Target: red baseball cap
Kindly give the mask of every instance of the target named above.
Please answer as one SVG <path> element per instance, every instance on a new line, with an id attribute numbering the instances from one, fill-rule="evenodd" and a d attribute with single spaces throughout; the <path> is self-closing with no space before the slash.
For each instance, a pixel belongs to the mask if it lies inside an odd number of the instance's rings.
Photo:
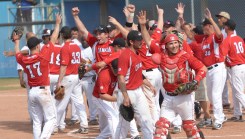
<path id="1" fill-rule="evenodd" d="M 179 41 L 179 38 L 174 34 L 170 34 L 168 35 L 167 35 L 164 41 L 165 45 L 166 44 L 173 41 Z"/>

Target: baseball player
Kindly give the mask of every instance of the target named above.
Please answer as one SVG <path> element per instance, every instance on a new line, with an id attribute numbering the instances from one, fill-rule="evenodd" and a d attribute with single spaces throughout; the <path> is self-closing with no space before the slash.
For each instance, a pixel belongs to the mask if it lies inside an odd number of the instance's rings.
<path id="1" fill-rule="evenodd" d="M 62 123 L 65 119 L 63 115 L 70 99 L 74 102 L 80 122 L 80 127 L 75 133 L 87 134 L 88 132 L 88 127 L 87 116 L 84 103 L 83 102 L 83 97 L 81 93 L 81 86 L 78 81 L 78 67 L 81 61 L 81 51 L 78 45 L 71 41 L 71 30 L 69 27 L 65 26 L 60 31 L 62 39 L 64 40 L 64 44 L 61 49 L 60 54 L 60 59 L 61 63 L 59 76 L 58 81 L 56 87 L 60 87 L 61 85 L 65 87 L 65 94 L 64 98 L 60 101 L 57 102 L 57 121 L 58 127 L 60 130 L 64 130 L 65 126 L 61 125 Z"/>
<path id="2" fill-rule="evenodd" d="M 18 35 L 14 36 L 15 43 L 16 59 L 24 69 L 28 77 L 28 85 L 30 86 L 30 90 L 28 94 L 28 99 L 30 102 L 30 113 L 33 120 L 33 134 L 35 139 L 45 139 L 50 138 L 52 132 L 54 128 L 56 120 L 55 111 L 55 107 L 51 97 L 50 89 L 49 84 L 50 86 L 49 73 L 49 62 L 53 48 L 54 47 L 51 43 L 43 46 L 42 50 L 40 50 L 40 41 L 37 37 L 32 37 L 27 41 L 27 45 L 30 50 L 30 55 L 25 56 L 20 53 L 19 48 L 19 44 Z M 55 34 L 54 32 L 53 36 L 58 36 L 59 26 L 61 22 L 61 16 L 57 14 L 56 19 Z M 45 120 L 44 126 L 42 128 L 42 124 Z"/>
<path id="3" fill-rule="evenodd" d="M 42 50 L 42 47 L 46 44 L 48 44 L 50 40 L 51 30 L 49 29 L 44 29 L 42 33 L 42 40 L 43 40 L 40 44 Z"/>
<path id="4" fill-rule="evenodd" d="M 213 106 L 214 120 L 213 125 L 213 129 L 217 130 L 222 128 L 222 124 L 227 120 L 223 112 L 222 101 L 222 94 L 226 80 L 227 72 L 224 63 L 224 57 L 222 53 L 222 48 L 218 46 L 221 44 L 223 40 L 223 36 L 219 28 L 216 23 L 215 23 L 209 10 L 210 9 L 205 9 L 205 15 L 206 19 L 204 20 L 202 24 L 203 26 L 203 30 L 205 35 L 203 39 L 198 40 L 196 41 L 201 43 L 202 53 L 203 53 L 202 57 L 202 61 L 207 68 L 208 70 L 206 78 L 208 96 L 209 100 Z"/>
<path id="5" fill-rule="evenodd" d="M 96 75 L 95 71 L 89 71 L 91 72 L 87 72 L 84 76 L 80 81 L 80 82 L 82 86 L 82 90 L 86 95 L 88 101 L 89 115 L 89 125 L 98 125 L 98 121 L 96 117 L 97 115 L 97 106 L 93 103 L 92 99 L 92 95 L 93 91 L 95 85 Z M 93 63 L 94 59 L 93 53 L 91 48 L 86 41 L 82 38 L 81 41 L 80 45 L 82 57 L 85 61 L 86 59 L 86 65 L 91 65 Z"/>
<path id="6" fill-rule="evenodd" d="M 156 123 L 156 128 L 154 137 L 156 138 L 165 137 L 168 133 L 168 129 L 170 125 L 170 122 L 172 122 L 177 114 L 179 114 L 183 121 L 183 128 L 186 133 L 187 138 L 204 138 L 201 132 L 196 126 L 194 120 L 195 119 L 193 115 L 194 103 L 193 94 L 192 96 L 191 92 L 181 95 L 174 93 L 180 84 L 183 83 L 191 84 L 191 86 L 196 86 L 201 79 L 205 77 L 206 73 L 206 67 L 198 60 L 192 55 L 180 49 L 180 44 L 179 39 L 175 34 L 171 34 L 166 37 L 164 41 L 166 50 L 161 53 L 161 60 L 160 67 L 162 71 L 163 81 L 163 86 L 166 91 L 162 105 L 161 110 L 161 117 Z M 195 78 L 193 79 L 190 78 L 192 73 L 190 69 L 195 70 L 196 74 Z M 181 74 L 185 74 L 187 76 L 181 76 Z M 174 78 L 169 79 L 173 76 Z M 151 48 L 154 49 L 154 47 Z"/>
<path id="7" fill-rule="evenodd" d="M 160 113 L 159 96 L 162 79 L 161 78 L 161 74 L 159 70 L 158 71 L 158 66 L 154 63 L 152 62 L 151 58 L 152 54 L 150 53 L 153 53 L 149 47 L 150 47 L 151 43 L 153 43 L 160 42 L 163 24 L 163 9 L 159 8 L 157 4 L 156 7 L 158 14 L 158 22 L 157 27 L 151 36 L 151 39 L 148 40 L 144 42 L 143 41 L 142 48 L 138 50 L 143 66 L 143 74 L 151 83 L 156 89 L 157 94 L 156 95 L 153 99 L 153 104 L 155 104 L 151 107 L 153 107 L 151 113 L 154 113 L 152 119 L 153 117 L 154 122 L 156 122 L 158 118 L 159 120 Z M 138 19 L 140 26 L 141 27 L 147 24 L 148 23 L 142 22 L 138 17 Z M 146 95 L 146 96 L 150 96 L 148 95 L 153 93 L 147 89 L 145 89 Z M 150 101 L 152 101 L 151 98 Z M 154 38 L 154 42 L 153 40 Z"/>
<path id="8" fill-rule="evenodd" d="M 223 35 L 224 40 L 227 36 L 227 33 L 225 32 L 224 25 L 225 22 L 230 19 L 230 17 L 229 13 L 225 12 L 226 11 L 221 11 L 220 13 L 215 15 L 218 19 L 218 24 L 221 28 L 222 27 L 221 31 Z M 227 77 L 226 81 L 222 95 L 223 108 L 225 108 L 229 109 L 230 107 L 229 94 L 228 85 L 229 81 L 228 83 L 229 72 L 227 72 Z M 234 33 L 236 34 L 236 32 L 234 29 Z"/>
<path id="9" fill-rule="evenodd" d="M 201 128 L 205 126 L 212 126 L 212 119 L 209 111 L 209 107 L 210 105 L 208 99 L 207 93 L 206 76 L 200 83 L 197 90 L 195 92 L 195 100 L 199 102 L 201 107 L 203 110 L 204 116 L 202 120 L 196 125 L 200 128 Z M 202 52 L 201 43 L 197 43 L 196 39 L 195 38 L 201 37 L 201 39 L 203 35 L 203 31 L 202 26 L 197 26 L 191 30 L 192 29 L 188 29 L 189 24 L 184 24 L 186 25 L 182 25 L 182 27 L 187 35 L 192 41 L 189 45 L 194 53 L 194 55 L 198 60 L 202 60 Z M 196 113 L 196 119 L 198 119 L 201 115 L 197 105 L 196 106 L 195 110 L 196 110 L 196 108 L 199 113 L 200 114 Z"/>
<path id="10" fill-rule="evenodd" d="M 160 66 L 162 73 L 163 82 L 163 86 L 166 91 L 164 95 L 164 100 L 162 104 L 161 111 L 161 117 L 156 123 L 155 139 L 156 138 L 166 137 L 168 134 L 168 129 L 170 126 L 170 122 L 172 122 L 178 114 L 179 114 L 183 121 L 183 128 L 186 133 L 188 138 L 191 137 L 200 137 L 199 131 L 196 126 L 194 121 L 193 112 L 194 106 L 193 97 L 191 93 L 184 95 L 180 95 L 174 94 L 175 89 L 177 89 L 179 84 L 189 82 L 193 79 L 189 79 L 192 73 L 190 69 L 191 68 L 195 70 L 198 73 L 194 81 L 198 80 L 198 83 L 204 76 L 205 78 L 206 69 L 204 65 L 194 57 L 190 54 L 180 49 L 180 42 L 178 37 L 174 34 L 168 34 L 164 40 L 165 44 L 165 50 L 161 54 L 161 62 Z M 146 23 L 146 12 L 141 11 L 138 17 L 140 23 Z M 149 40 L 149 35 L 145 27 L 142 26 L 142 35 L 145 40 Z M 150 50 L 154 51 L 158 51 L 160 49 L 159 45 L 150 45 Z M 190 74 L 190 76 L 182 76 L 177 74 Z M 182 104 L 184 100 L 185 101 L 191 102 Z M 175 78 L 168 79 L 173 76 Z M 190 127 L 186 126 L 190 124 Z M 188 68 L 189 64 L 190 68 Z M 188 65 L 185 64 L 188 63 Z"/>
<path id="11" fill-rule="evenodd" d="M 153 120 L 152 120 L 149 108 L 146 97 L 142 94 L 143 92 L 141 86 L 143 81 L 142 74 L 142 64 L 140 58 L 137 51 L 141 48 L 142 44 L 142 37 L 140 32 L 136 31 L 130 31 L 127 37 L 127 41 L 129 48 L 126 48 L 122 53 L 119 58 L 118 63 L 118 77 L 119 89 L 120 89 L 118 93 L 118 102 L 119 104 L 123 103 L 123 105 L 127 106 L 132 105 L 138 122 L 140 122 L 141 128 L 143 135 L 144 138 L 149 139 L 153 138 Z M 126 138 L 129 125 L 129 123 L 124 120 L 123 119 L 121 115 L 119 118 L 119 124 L 117 128 L 115 137 L 122 139 Z"/>
<path id="12" fill-rule="evenodd" d="M 227 37 L 222 44 L 222 46 L 224 49 L 224 55 L 226 56 L 226 60 L 225 63 L 227 67 L 228 71 L 231 76 L 230 77 L 231 80 L 232 94 L 234 106 L 234 116 L 229 120 L 238 121 L 243 121 L 242 118 L 242 110 L 240 106 L 240 103 L 244 108 L 245 104 L 245 96 L 244 92 L 245 84 L 245 51 L 244 53 L 245 46 L 242 38 L 235 33 L 234 31 L 236 27 L 236 23 L 232 20 L 226 20 L 228 21 L 224 23 L 224 27 L 227 34 Z"/>
<path id="13" fill-rule="evenodd" d="M 114 67 L 116 66 L 115 63 L 117 63 L 115 59 L 118 59 L 119 57 L 125 49 L 125 40 L 121 38 L 116 38 L 111 45 L 114 49 L 114 53 L 113 53 L 110 55 L 104 60 L 100 62 L 94 63 L 91 67 L 87 67 L 87 71 L 102 69 L 108 65 L 111 65 L 109 64 L 114 63 Z M 133 119 L 130 123 L 130 133 L 133 139 L 139 139 L 140 137 L 139 132 L 138 132 L 135 120 Z M 114 90 L 113 96 L 117 96 L 114 94 L 117 94 L 118 90 L 118 86 L 116 86 L 116 88 Z M 118 108 L 113 110 L 117 112 L 115 112 L 117 115 L 118 116 Z M 114 74 L 117 74 L 117 71 L 115 71 Z M 101 107 L 100 103 L 96 103 L 100 106 Z M 104 75 L 103 73 L 102 75 Z M 115 123 L 114 121 L 113 123 Z"/>

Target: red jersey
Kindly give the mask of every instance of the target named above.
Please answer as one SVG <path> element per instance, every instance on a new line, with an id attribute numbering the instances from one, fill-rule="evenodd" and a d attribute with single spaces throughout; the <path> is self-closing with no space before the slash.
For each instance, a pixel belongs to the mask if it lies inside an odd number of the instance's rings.
<path id="1" fill-rule="evenodd" d="M 133 90 L 141 86 L 143 81 L 142 72 L 142 63 L 139 55 L 134 53 L 131 49 L 127 48 L 122 52 L 118 60 L 118 75 L 123 75 L 125 78 L 126 84 L 126 88 L 129 90 Z"/>
<path id="2" fill-rule="evenodd" d="M 216 63 L 224 62 L 224 57 L 222 53 L 222 48 L 221 50 L 220 44 L 222 43 L 223 39 L 223 37 L 219 39 L 217 37 L 215 34 L 213 34 L 209 36 L 205 36 L 205 37 L 202 42 L 201 44 L 202 52 L 202 60 L 201 60 L 204 64 L 204 65 L 208 67 Z"/>
<path id="3" fill-rule="evenodd" d="M 108 68 L 105 68 L 101 70 L 97 79 L 95 87 L 94 86 L 93 96 L 97 98 L 100 98 L 100 94 L 108 94 L 112 96 L 112 95 L 117 83 L 117 75 L 116 77 L 110 69 L 110 67 L 106 67 Z"/>
<path id="4" fill-rule="evenodd" d="M 193 52 L 191 48 L 187 42 L 186 40 L 183 40 L 182 44 L 183 50 L 190 54 L 193 54 Z"/>
<path id="5" fill-rule="evenodd" d="M 151 45 L 155 45 L 153 46 L 147 46 L 145 42 L 143 40 L 142 47 L 142 48 L 138 50 L 139 54 L 140 55 L 143 67 L 143 70 L 151 69 L 159 67 L 151 60 L 152 53 L 160 52 L 158 51 L 154 51 L 152 50 L 156 50 L 155 49 L 151 50 L 150 48 L 156 46 L 160 47 L 159 46 L 159 44 L 157 42 L 161 41 L 160 40 L 159 38 L 161 37 L 161 33 L 158 31 L 161 29 L 157 29 L 159 30 L 154 31 L 152 35 L 154 37 L 150 37 L 152 38 Z M 157 40 L 153 39 L 155 38 L 159 40 Z M 152 51 L 153 51 L 154 52 L 150 52 Z"/>
<path id="6" fill-rule="evenodd" d="M 222 46 L 224 54 L 226 57 L 226 62 L 225 60 L 226 66 L 231 67 L 240 64 L 245 64 L 245 51 L 244 53 L 245 47 L 244 42 L 242 38 L 234 34 L 228 36 L 227 37 L 223 42 L 221 46 Z"/>
<path id="7" fill-rule="evenodd" d="M 108 56 L 104 61 L 107 65 L 109 64 L 114 60 L 118 58 L 119 58 L 119 57 L 123 51 L 124 50 L 120 50 L 120 51 L 115 52 Z"/>
<path id="8" fill-rule="evenodd" d="M 112 42 L 110 41 L 105 42 L 107 43 L 101 44 L 100 44 L 96 42 L 97 40 L 97 38 L 93 36 L 93 35 L 89 33 L 87 39 L 87 43 L 88 41 L 89 46 L 92 46 L 92 48 L 95 58 L 96 62 L 98 62 L 102 61 L 106 58 L 114 51 L 113 47 L 109 45 Z"/>
<path id="9" fill-rule="evenodd" d="M 64 45 L 61 49 L 60 53 L 61 65 L 67 66 L 65 75 L 76 74 L 78 74 L 78 69 L 81 59 L 81 50 L 78 45 L 72 42 L 73 41 L 67 41 L 69 42 L 65 42 Z"/>
<path id="10" fill-rule="evenodd" d="M 152 40 L 153 39 L 158 43 L 160 43 L 162 36 L 162 30 L 158 28 L 156 28 L 151 36 Z"/>
<path id="11" fill-rule="evenodd" d="M 194 56 L 182 50 L 175 55 L 174 56 L 170 56 L 166 53 L 161 53 L 161 62 L 160 67 L 162 71 L 163 85 L 164 89 L 168 92 L 173 92 L 177 89 L 180 84 L 189 82 L 193 80 L 193 75 L 191 71 L 191 69 L 195 70 L 196 74 L 195 80 L 199 81 L 198 82 L 203 78 L 200 78 L 200 74 L 204 74 L 201 72 L 199 72 L 202 67 L 204 66 L 201 61 L 197 60 Z"/>
<path id="12" fill-rule="evenodd" d="M 199 45 L 196 41 L 192 41 L 189 45 L 193 52 L 193 54 L 198 60 L 202 60 L 202 50 L 200 42 Z"/>
<path id="13" fill-rule="evenodd" d="M 28 84 L 30 87 L 39 86 L 48 86 L 50 85 L 49 72 L 49 63 L 52 51 L 53 51 L 53 45 L 50 45 L 50 43 L 48 44 L 43 46 L 40 52 L 41 53 L 36 53 L 32 55 L 26 55 L 28 56 L 23 55 L 19 52 L 20 53 L 16 53 L 16 59 L 19 64 L 23 67 L 26 74 L 27 74 L 28 80 Z"/>
<path id="14" fill-rule="evenodd" d="M 50 74 L 59 74 L 60 70 L 60 53 L 62 46 L 57 44 L 55 44 L 54 47 L 54 49 L 52 53 L 51 54 L 50 64 L 49 62 L 50 65 Z"/>

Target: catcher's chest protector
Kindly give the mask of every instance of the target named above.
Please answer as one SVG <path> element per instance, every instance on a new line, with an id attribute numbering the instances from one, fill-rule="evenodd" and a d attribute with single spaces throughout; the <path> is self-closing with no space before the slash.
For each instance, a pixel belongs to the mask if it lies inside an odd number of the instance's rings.
<path id="1" fill-rule="evenodd" d="M 165 87 L 176 88 L 173 86 L 177 86 L 182 83 L 186 83 L 190 81 L 194 78 L 190 68 L 189 67 L 187 59 L 188 59 L 188 54 L 184 51 L 180 51 L 174 58 L 170 58 L 166 53 L 163 53 L 161 61 L 162 61 L 161 65 L 160 66 L 162 74 L 164 88 Z M 173 87 L 170 87 L 171 86 Z"/>

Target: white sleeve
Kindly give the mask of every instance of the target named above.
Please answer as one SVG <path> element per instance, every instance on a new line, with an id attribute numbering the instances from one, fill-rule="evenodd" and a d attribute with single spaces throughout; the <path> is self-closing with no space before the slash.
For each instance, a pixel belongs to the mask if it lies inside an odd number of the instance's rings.
<path id="1" fill-rule="evenodd" d="M 17 65 L 17 70 L 23 70 L 23 68 L 18 62 Z"/>

